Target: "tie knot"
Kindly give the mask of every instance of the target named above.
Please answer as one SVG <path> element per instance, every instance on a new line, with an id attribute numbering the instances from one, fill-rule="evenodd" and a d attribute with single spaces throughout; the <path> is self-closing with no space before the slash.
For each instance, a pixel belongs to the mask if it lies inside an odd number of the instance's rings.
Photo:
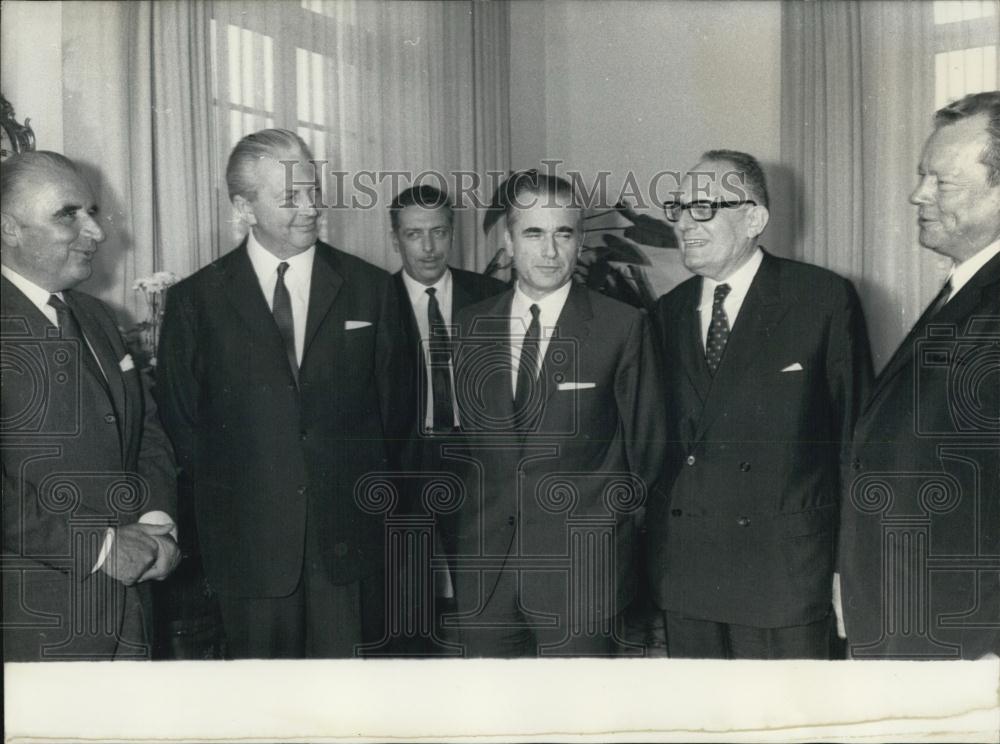
<path id="1" fill-rule="evenodd" d="M 533 320 L 537 321 L 539 317 L 540 313 L 540 307 L 536 304 L 532 304 L 530 307 L 530 312 L 532 316 Z"/>
<path id="2" fill-rule="evenodd" d="M 290 265 L 286 262 L 280 262 L 277 268 L 278 277 L 283 279 L 284 276 Z"/>
<path id="3" fill-rule="evenodd" d="M 68 308 L 64 301 L 56 295 L 52 294 L 49 298 L 47 304 L 55 309 L 58 313 L 67 310 Z"/>
<path id="4" fill-rule="evenodd" d="M 434 298 L 436 294 L 436 289 L 432 287 L 425 290 L 428 295 L 432 298 Z"/>
<path id="5" fill-rule="evenodd" d="M 719 284 L 714 291 L 714 302 L 719 303 L 725 300 L 731 290 L 731 286 L 727 284 Z"/>

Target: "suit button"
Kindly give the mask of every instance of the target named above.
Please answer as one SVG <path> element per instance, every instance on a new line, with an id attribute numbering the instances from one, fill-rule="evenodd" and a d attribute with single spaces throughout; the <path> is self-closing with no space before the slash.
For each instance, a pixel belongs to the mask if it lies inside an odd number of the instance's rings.
<path id="1" fill-rule="evenodd" d="M 744 461 L 739 464 L 740 471 L 744 472 L 748 472 L 751 470 L 751 466 L 749 462 Z"/>
<path id="2" fill-rule="evenodd" d="M 301 431 L 299 435 L 299 437 L 300 441 L 306 441 L 308 436 L 306 431 Z"/>
<path id="3" fill-rule="evenodd" d="M 855 458 L 852 462 L 851 464 L 851 468 L 856 471 L 859 471 L 861 468 L 861 462 L 859 459 Z"/>
<path id="4" fill-rule="evenodd" d="M 305 485 L 301 485 L 296 488 L 298 495 L 303 495 L 306 493 L 307 487 Z"/>
<path id="5" fill-rule="evenodd" d="M 670 513 L 671 513 L 672 516 L 677 517 L 681 517 L 683 513 L 681 509 L 672 509 Z"/>
<path id="6" fill-rule="evenodd" d="M 746 527 L 750 525 L 750 518 L 742 516 L 737 519 L 737 524 L 742 527 Z"/>
<path id="7" fill-rule="evenodd" d="M 112 413 L 107 413 L 104 418 L 105 423 L 112 424 L 116 422 L 116 416 Z"/>
<path id="8" fill-rule="evenodd" d="M 348 544 L 345 542 L 337 542 L 333 547 L 333 551 L 335 556 L 339 558 L 345 557 L 348 552 Z"/>
<path id="9" fill-rule="evenodd" d="M 686 464 L 690 466 L 694 465 L 696 461 L 696 459 L 694 455 L 689 455 L 686 459 Z"/>
<path id="10" fill-rule="evenodd" d="M 514 516 L 509 516 L 507 519 L 507 523 L 509 526 L 513 526 L 515 524 L 515 520 Z"/>

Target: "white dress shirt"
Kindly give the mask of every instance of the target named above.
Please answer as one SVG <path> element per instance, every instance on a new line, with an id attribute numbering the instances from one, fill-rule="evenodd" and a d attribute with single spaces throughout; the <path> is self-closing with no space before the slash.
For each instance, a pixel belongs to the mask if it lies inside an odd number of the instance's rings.
<path id="1" fill-rule="evenodd" d="M 510 326 L 512 365 L 512 396 L 516 395 L 517 379 L 523 341 L 532 320 L 531 305 L 538 305 L 539 309 L 540 340 L 539 345 L 539 369 L 535 372 L 540 374 L 541 362 L 545 356 L 559 317 L 567 299 L 572 285 L 572 280 L 539 300 L 533 300 L 522 291 L 519 280 L 516 285 L 511 307 Z"/>
<path id="2" fill-rule="evenodd" d="M 1000 253 L 1000 238 L 964 261 L 954 266 L 950 274 L 951 290 L 947 302 L 959 292 L 983 266 Z"/>
<path id="3" fill-rule="evenodd" d="M 450 269 L 446 269 L 444 274 L 435 284 L 428 286 L 417 281 L 403 271 L 402 276 L 416 320 L 421 341 L 421 349 L 425 349 L 430 338 L 430 330 L 428 314 L 429 296 L 426 290 L 434 288 L 441 314 L 450 336 L 452 320 L 453 279 Z M 425 428 L 433 429 L 433 387 L 429 354 L 422 352 L 426 373 L 426 395 Z M 459 424 L 457 407 L 452 399 L 454 426 Z M 454 391 L 454 366 L 450 366 L 449 373 Z"/>
<path id="4" fill-rule="evenodd" d="M 62 291 L 52 292 L 40 287 L 5 265 L 0 265 L 0 273 L 22 292 L 54 326 L 58 328 L 58 315 L 54 307 L 48 304 L 50 296 L 54 294 L 65 301 Z M 157 525 L 170 524 L 175 525 L 170 534 L 176 540 L 178 536 L 176 527 L 172 518 L 166 513 L 160 510 L 145 512 L 139 519 L 140 523 Z M 95 572 L 103 566 L 114 540 L 114 528 L 109 527 L 96 562 L 92 569 L 91 573 Z M 92 346 L 84 333 L 84 339 L 103 374 L 107 377 L 99 358 L 94 351 Z"/>
<path id="5" fill-rule="evenodd" d="M 309 304 L 312 270 L 315 254 L 315 245 L 295 256 L 281 260 L 257 242 L 252 230 L 248 233 L 247 246 L 248 254 L 268 306 L 272 310 L 274 291 L 277 281 L 277 268 L 281 262 L 289 264 L 283 278 L 290 297 L 293 320 L 295 349 L 297 362 L 301 365 L 304 349 L 307 317 Z"/>
<path id="6" fill-rule="evenodd" d="M 754 278 L 763 260 L 763 251 L 758 247 L 748 260 L 732 274 L 720 281 L 706 277 L 702 277 L 702 290 L 699 308 L 701 324 L 701 340 L 706 347 L 711 320 L 715 288 L 721 284 L 728 284 L 731 288 L 723 303 L 723 307 L 728 319 L 730 330 L 734 327 L 739 313 Z"/>

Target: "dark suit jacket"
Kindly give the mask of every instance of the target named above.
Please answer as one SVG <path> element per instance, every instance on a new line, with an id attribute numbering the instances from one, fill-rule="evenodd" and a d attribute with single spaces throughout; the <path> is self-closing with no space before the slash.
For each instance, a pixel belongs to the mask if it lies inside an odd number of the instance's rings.
<path id="1" fill-rule="evenodd" d="M 138 369 L 123 371 L 120 366 L 127 353 L 110 310 L 96 298 L 71 290 L 63 292 L 65 301 L 72 308 L 104 371 L 111 397 L 81 361 L 82 346 L 74 339 L 62 340 L 57 329 L 7 278 L 2 279 L 1 355 L 3 372 L 2 403 L 4 654 L 6 661 L 83 658 L 105 659 L 115 655 L 149 655 L 139 646 L 120 647 L 114 633 L 120 632 L 126 603 L 126 587 L 100 571 L 91 574 L 108 526 L 132 524 L 145 512 L 159 510 L 175 515 L 175 465 L 168 440 L 159 425 L 156 411 Z"/>
<path id="2" fill-rule="evenodd" d="M 846 482 L 839 556 L 846 627 L 852 655 L 859 657 L 904 658 L 976 658 L 988 652 L 1000 653 L 1000 306 L 1000 259 L 999 255 L 987 263 L 933 318 L 921 317 L 879 376 L 856 427 L 851 458 L 853 477 Z"/>
<path id="3" fill-rule="evenodd" d="M 696 618 L 759 627 L 780 627 L 810 623 L 829 614 L 842 459 L 872 374 L 865 322 L 852 284 L 829 271 L 766 254 L 733 327 L 720 367 L 712 378 L 705 363 L 699 314 L 702 278 L 690 278 L 659 300 L 654 315 L 661 335 L 666 369 L 662 380 L 668 399 L 671 441 L 666 450 L 666 482 L 671 484 L 669 501 L 649 517 L 649 569 L 655 601 L 663 608 Z M 782 371 L 798 363 L 800 371 Z"/>
<path id="4" fill-rule="evenodd" d="M 397 344 L 400 316 L 389 273 L 318 241 L 313 268 L 304 352 L 296 388 L 278 329 L 243 245 L 177 284 L 169 293 L 159 353 L 158 393 L 165 421 L 193 499 L 201 551 L 209 583 L 221 593 L 251 597 L 287 596 L 296 586 L 302 569 L 307 506 L 318 525 L 325 567 L 333 583 L 348 583 L 383 570 L 384 508 L 374 492 L 355 493 L 355 486 L 366 475 L 395 467 L 395 448 L 410 425 L 405 419 L 411 395 L 407 363 Z"/>
<path id="5" fill-rule="evenodd" d="M 658 359 L 646 313 L 574 284 L 562 311 L 539 373 L 538 417 L 531 431 L 516 432 L 510 427 L 513 416 L 509 320 L 513 290 L 464 309 L 458 319 L 460 346 L 456 356 L 457 391 L 462 423 L 462 456 L 475 463 L 467 471 L 465 500 L 460 508 L 456 595 L 460 612 L 482 608 L 496 579 L 480 574 L 479 566 L 521 570 L 520 601 L 525 610 L 557 613 L 562 627 L 568 627 L 567 602 L 570 559 L 575 560 L 574 574 L 593 594 L 579 598 L 610 613 L 621 611 L 634 594 L 639 531 L 646 506 L 658 493 L 665 424 Z"/>

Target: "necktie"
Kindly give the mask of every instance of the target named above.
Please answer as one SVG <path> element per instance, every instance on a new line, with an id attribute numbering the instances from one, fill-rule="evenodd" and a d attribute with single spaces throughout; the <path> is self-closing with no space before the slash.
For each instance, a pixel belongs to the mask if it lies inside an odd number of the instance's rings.
<path id="1" fill-rule="evenodd" d="M 933 318 L 947 303 L 950 298 L 952 291 L 952 280 L 950 276 L 945 284 L 928 307 L 924 317 L 929 320 Z"/>
<path id="2" fill-rule="evenodd" d="M 290 296 L 284 281 L 284 275 L 289 267 L 288 262 L 281 262 L 277 268 L 277 279 L 273 295 L 272 310 L 273 316 L 284 342 L 287 356 L 293 376 L 297 384 L 299 367 L 296 355 L 294 325 Z"/>
<path id="3" fill-rule="evenodd" d="M 64 339 L 72 339 L 78 342 L 80 349 L 79 359 L 83 367 L 87 369 L 101 386 L 110 399 L 110 390 L 105 376 L 86 339 L 75 313 L 61 298 L 54 294 L 50 296 L 47 304 L 55 309 L 61 334 Z"/>
<path id="4" fill-rule="evenodd" d="M 727 284 L 720 284 L 715 288 L 713 300 L 712 314 L 706 342 L 706 361 L 713 377 L 719 367 L 728 339 L 730 331 L 729 321 L 724 308 L 724 301 L 732 288 Z"/>
<path id="5" fill-rule="evenodd" d="M 428 296 L 428 319 L 430 334 L 428 346 L 428 357 L 431 368 L 431 377 L 433 401 L 433 427 L 435 431 L 450 430 L 454 425 L 454 417 L 451 378 L 450 374 L 451 360 L 450 339 L 439 305 L 434 288 L 428 288 L 426 292 Z"/>
<path id="6" fill-rule="evenodd" d="M 532 318 L 522 344 L 517 376 L 514 401 L 515 412 L 520 416 L 524 414 L 526 405 L 531 397 L 532 388 L 535 384 L 539 365 L 540 333 L 540 326 L 539 319 L 540 309 L 537 304 L 532 304 L 530 308 Z"/>

